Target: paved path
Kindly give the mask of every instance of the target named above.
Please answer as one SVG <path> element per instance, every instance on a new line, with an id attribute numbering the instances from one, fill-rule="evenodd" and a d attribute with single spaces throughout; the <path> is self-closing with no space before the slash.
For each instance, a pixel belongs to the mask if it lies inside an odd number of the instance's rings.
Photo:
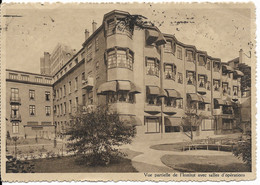
<path id="1" fill-rule="evenodd" d="M 143 153 L 131 159 L 133 163 L 133 166 L 140 172 L 176 172 L 176 171 L 162 163 L 161 161 L 161 157 L 165 155 L 192 155 L 190 156 L 199 155 L 219 155 L 223 156 L 228 155 L 232 155 L 232 153 L 228 152 L 217 151 L 209 150 L 208 151 L 204 150 L 200 150 L 184 151 L 185 152 L 179 151 L 166 151 L 151 149 L 150 146 L 159 144 L 174 143 L 172 140 L 162 140 L 158 141 L 142 142 L 137 142 L 130 144 L 132 145 L 125 146 L 131 150 L 138 152 L 142 152 Z M 183 140 L 182 141 L 178 140 L 180 141 L 175 141 L 175 143 L 178 142 L 182 142 Z"/>

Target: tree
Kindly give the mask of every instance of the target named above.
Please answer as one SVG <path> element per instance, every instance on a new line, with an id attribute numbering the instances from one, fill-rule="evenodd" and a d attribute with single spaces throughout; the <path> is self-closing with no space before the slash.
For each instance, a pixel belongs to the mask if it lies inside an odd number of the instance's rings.
<path id="1" fill-rule="evenodd" d="M 252 148 L 251 135 L 251 131 L 248 131 L 245 136 L 246 137 L 241 137 L 241 138 L 236 147 L 234 148 L 233 153 L 236 157 L 241 158 L 251 170 L 252 158 Z"/>
<path id="2" fill-rule="evenodd" d="M 183 126 L 184 133 L 190 132 L 190 135 L 186 134 L 192 141 L 194 137 L 193 132 L 193 131 L 197 131 L 196 130 L 202 122 L 202 120 L 206 118 L 207 117 L 202 114 L 197 114 L 197 110 L 191 106 L 187 106 L 185 110 L 185 117 L 183 117 L 182 128 Z"/>
<path id="3" fill-rule="evenodd" d="M 93 110 L 86 110 L 79 108 L 75 115 L 72 116 L 72 121 L 70 126 L 65 133 L 68 137 L 68 142 L 67 146 L 69 150 L 80 156 L 88 165 L 106 165 L 110 163 L 111 159 L 115 159 L 124 154 L 118 151 L 118 147 L 124 144 L 130 144 L 132 140 L 136 133 L 136 129 L 132 126 L 121 120 L 118 113 L 109 110 L 108 106 L 99 106 Z"/>

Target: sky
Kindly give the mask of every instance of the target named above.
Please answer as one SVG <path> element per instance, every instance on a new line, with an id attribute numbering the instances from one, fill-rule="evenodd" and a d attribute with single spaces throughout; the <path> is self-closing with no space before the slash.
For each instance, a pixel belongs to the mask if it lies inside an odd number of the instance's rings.
<path id="1" fill-rule="evenodd" d="M 209 5 L 203 4 L 146 4 L 141 4 L 60 4 L 10 4 L 5 6 L 5 11 L 1 17 L 5 22 L 1 26 L 3 32 L 5 32 L 6 42 L 6 68 L 24 71 L 40 73 L 40 57 L 42 57 L 44 51 L 51 52 L 58 43 L 64 43 L 74 49 L 79 50 L 84 42 L 84 30 L 89 29 L 92 33 L 92 25 L 93 19 L 100 27 L 104 14 L 115 9 L 127 11 L 133 14 L 141 14 L 151 21 L 164 33 L 173 34 L 180 42 L 191 45 L 195 45 L 197 49 L 205 51 L 212 57 L 220 58 L 224 63 L 239 56 L 239 51 L 241 47 L 248 56 L 251 46 L 256 44 L 252 33 L 252 19 L 253 19 L 251 6 L 242 7 L 237 4 L 213 4 Z M 5 15 L 13 15 L 11 17 Z"/>

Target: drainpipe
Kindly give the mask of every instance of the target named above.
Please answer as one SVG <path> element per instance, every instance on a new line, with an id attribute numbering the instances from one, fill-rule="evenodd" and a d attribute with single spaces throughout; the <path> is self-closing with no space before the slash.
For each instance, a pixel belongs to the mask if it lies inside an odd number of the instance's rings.
<path id="1" fill-rule="evenodd" d="M 163 82 L 164 76 L 163 60 L 163 45 L 158 46 L 160 47 L 160 87 L 162 90 L 163 92 L 164 90 Z M 161 120 L 162 118 L 161 123 L 161 139 L 163 138 L 164 128 L 164 116 L 163 111 L 164 111 L 163 107 L 164 103 L 164 99 L 162 96 L 161 101 Z"/>

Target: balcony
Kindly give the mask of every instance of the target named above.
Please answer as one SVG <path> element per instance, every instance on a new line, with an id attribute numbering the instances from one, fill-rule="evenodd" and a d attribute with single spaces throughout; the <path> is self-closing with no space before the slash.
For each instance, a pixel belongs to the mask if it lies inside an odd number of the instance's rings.
<path id="1" fill-rule="evenodd" d="M 93 88 L 94 84 L 94 82 L 93 77 L 88 77 L 87 80 L 83 80 L 82 83 L 82 89 L 86 89 L 89 90 Z"/>
<path id="2" fill-rule="evenodd" d="M 15 114 L 11 114 L 10 117 L 10 121 L 21 121 L 21 115 L 19 114 L 13 115 Z"/>
<path id="3" fill-rule="evenodd" d="M 167 114 L 176 114 L 178 111 L 179 109 L 176 105 L 175 107 L 171 106 L 163 105 L 163 112 Z"/>
<path id="4" fill-rule="evenodd" d="M 10 97 L 10 104 L 16 104 L 20 105 L 21 103 L 21 98 L 19 97 Z"/>
<path id="5" fill-rule="evenodd" d="M 153 104 L 145 104 L 145 112 L 157 113 L 161 112 L 161 105 L 157 104 L 159 105 Z"/>

